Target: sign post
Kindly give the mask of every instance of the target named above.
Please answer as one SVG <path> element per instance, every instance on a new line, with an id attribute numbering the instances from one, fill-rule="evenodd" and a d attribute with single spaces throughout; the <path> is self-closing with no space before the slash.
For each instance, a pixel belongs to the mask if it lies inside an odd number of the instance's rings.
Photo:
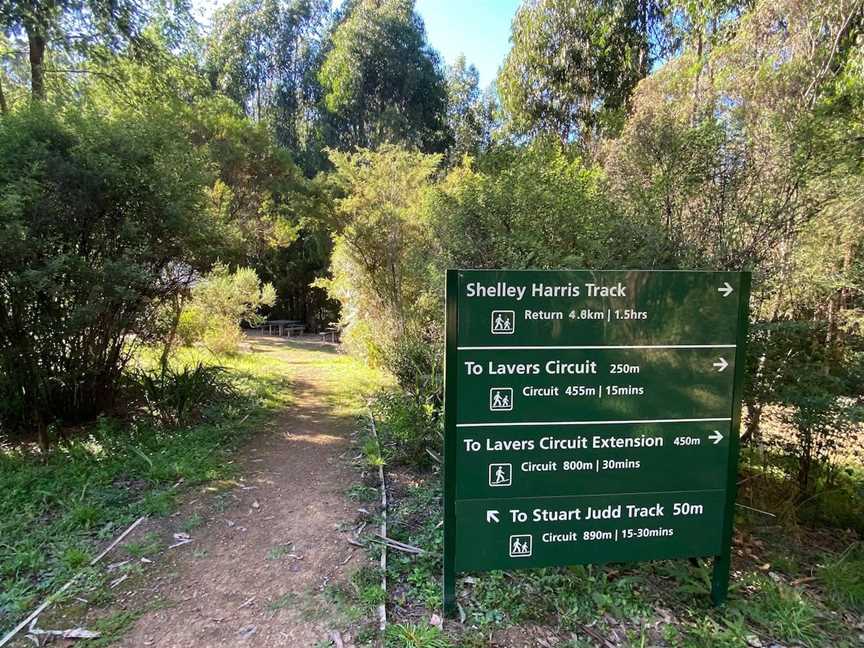
<path id="1" fill-rule="evenodd" d="M 447 275 L 445 399 L 444 524 L 444 610 L 452 616 L 456 608 L 455 576 L 457 572 L 693 557 L 715 557 L 711 597 L 719 606 L 727 596 L 738 457 L 738 437 L 750 279 L 749 273 L 654 271 L 450 271 Z"/>

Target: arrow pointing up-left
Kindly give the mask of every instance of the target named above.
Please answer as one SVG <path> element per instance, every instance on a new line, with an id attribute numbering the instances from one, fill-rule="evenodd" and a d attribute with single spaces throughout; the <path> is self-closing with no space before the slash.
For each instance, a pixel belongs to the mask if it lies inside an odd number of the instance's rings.
<path id="1" fill-rule="evenodd" d="M 498 516 L 500 512 L 497 510 L 487 510 L 486 515 L 486 523 L 499 523 L 500 521 Z"/>

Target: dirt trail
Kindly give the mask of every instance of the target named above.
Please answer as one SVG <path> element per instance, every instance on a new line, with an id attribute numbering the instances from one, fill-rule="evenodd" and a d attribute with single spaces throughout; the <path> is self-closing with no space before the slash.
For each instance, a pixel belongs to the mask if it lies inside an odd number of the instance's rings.
<path id="1" fill-rule="evenodd" d="M 260 352 L 277 354 L 292 365 L 292 391 L 295 405 L 282 416 L 275 430 L 261 433 L 236 457 L 245 484 L 231 492 L 231 504 L 223 512 L 210 512 L 206 525 L 192 531 L 193 542 L 165 553 L 172 562 L 161 567 L 159 579 L 151 579 L 145 596 L 166 606 L 144 615 L 118 645 L 129 647 L 189 648 L 223 646 L 310 647 L 327 638 L 335 623 L 318 595 L 327 584 L 344 579 L 365 559 L 362 552 L 348 545 L 339 525 L 353 520 L 357 512 L 343 494 L 354 478 L 346 461 L 352 420 L 334 413 L 331 400 L 338 370 L 321 363 L 333 349 L 267 340 L 256 343 Z"/>

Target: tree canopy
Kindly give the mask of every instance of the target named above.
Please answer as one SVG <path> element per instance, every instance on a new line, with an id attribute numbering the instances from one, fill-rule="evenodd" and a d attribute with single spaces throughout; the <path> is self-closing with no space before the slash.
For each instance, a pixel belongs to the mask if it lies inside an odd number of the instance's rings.
<path id="1" fill-rule="evenodd" d="M 414 8 L 414 0 L 360 0 L 346 9 L 346 16 L 334 29 L 329 48 L 319 73 L 326 107 L 330 115 L 333 143 L 340 148 L 375 147 L 384 143 L 406 143 L 428 152 L 443 151 L 447 143 L 444 119 L 446 103 L 446 87 L 438 55 L 427 43 L 424 25 Z"/>
<path id="2" fill-rule="evenodd" d="M 527 135 L 553 134 L 565 144 L 575 138 L 592 138 L 596 130 L 614 130 L 621 121 L 633 90 L 640 79 L 646 76 L 656 60 L 656 48 L 651 46 L 655 23 L 662 17 L 661 8 L 652 0 L 528 0 L 518 11 L 513 23 L 512 39 L 513 46 L 502 67 L 498 83 L 504 107 L 514 132 Z"/>

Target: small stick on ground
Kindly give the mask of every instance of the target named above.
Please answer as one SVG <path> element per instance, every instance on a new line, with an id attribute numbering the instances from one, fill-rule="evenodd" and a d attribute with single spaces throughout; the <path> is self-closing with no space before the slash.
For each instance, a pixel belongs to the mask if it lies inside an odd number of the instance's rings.
<path id="1" fill-rule="evenodd" d="M 590 628 L 582 624 L 578 624 L 578 628 L 586 634 L 590 636 L 597 641 L 607 648 L 615 648 L 615 645 L 606 638 Z"/>

